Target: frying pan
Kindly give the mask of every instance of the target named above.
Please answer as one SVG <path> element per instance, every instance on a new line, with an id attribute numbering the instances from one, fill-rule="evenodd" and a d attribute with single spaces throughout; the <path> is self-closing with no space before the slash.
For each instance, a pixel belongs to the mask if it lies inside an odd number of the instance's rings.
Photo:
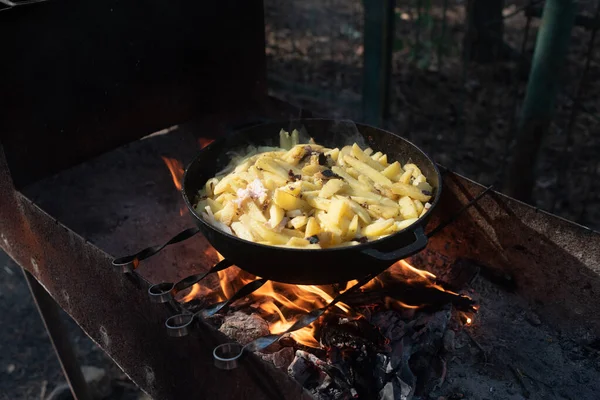
<path id="1" fill-rule="evenodd" d="M 266 279 L 293 284 L 330 284 L 344 282 L 380 273 L 397 261 L 419 252 L 427 245 L 427 238 L 424 233 L 424 228 L 433 209 L 439 201 L 441 189 L 441 176 L 434 162 L 414 144 L 390 132 L 377 128 L 348 121 L 321 119 L 301 119 L 292 121 L 266 123 L 237 131 L 216 140 L 201 150 L 185 171 L 182 193 L 188 208 L 200 230 L 210 243 L 220 254 L 243 270 Z M 356 142 L 386 154 L 389 162 L 398 161 L 402 164 L 412 162 L 418 166 L 434 190 L 429 212 L 405 229 L 381 239 L 353 246 L 327 249 L 303 249 L 287 248 L 264 245 L 244 240 L 220 230 L 203 219 L 194 208 L 199 192 L 206 182 L 229 164 L 231 158 L 227 153 L 233 150 L 241 150 L 250 145 L 259 146 L 278 146 L 280 129 L 290 131 L 296 129 L 309 135 L 317 143 L 331 148 L 344 146 Z"/>

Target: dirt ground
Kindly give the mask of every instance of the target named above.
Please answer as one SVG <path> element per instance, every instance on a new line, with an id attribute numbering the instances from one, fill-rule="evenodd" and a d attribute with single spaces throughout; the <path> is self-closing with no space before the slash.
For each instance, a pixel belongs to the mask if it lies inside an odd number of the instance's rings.
<path id="1" fill-rule="evenodd" d="M 429 14 L 430 18 L 418 17 L 417 2 L 398 1 L 396 11 L 396 49 L 393 62 L 390 115 L 384 124 L 387 128 L 408 138 L 428 152 L 437 162 L 484 184 L 496 184 L 502 181 L 515 130 L 515 117 L 524 96 L 530 61 L 540 20 L 533 18 L 525 41 L 527 19 L 521 9 L 528 1 L 505 1 L 504 41 L 518 52 L 524 47 L 523 58 L 515 60 L 502 60 L 489 64 L 464 63 L 461 50 L 465 29 L 465 1 L 448 1 L 445 28 L 442 22 L 443 0 L 432 0 L 430 10 L 421 9 L 421 15 Z M 269 74 L 274 94 L 296 104 L 305 106 L 325 116 L 361 120 L 363 34 L 362 1 L 266 0 L 267 50 Z M 556 115 L 541 150 L 534 196 L 538 206 L 595 229 L 600 228 L 600 162 L 597 156 L 600 151 L 600 118 L 598 100 L 600 93 L 599 43 L 594 46 L 587 79 L 581 83 L 591 33 L 580 27 L 574 27 L 565 72 L 560 76 L 561 92 L 556 101 Z M 578 5 L 580 14 L 590 16 L 595 12 L 596 1 L 580 1 Z M 580 100 L 571 129 L 569 120 L 580 84 Z"/>
<path id="2" fill-rule="evenodd" d="M 61 368 L 43 324 L 34 303 L 21 270 L 4 252 L 0 251 L 0 314 L 3 327 L 0 331 L 0 400 L 45 400 L 57 386 L 65 383 Z M 93 366 L 104 370 L 109 377 L 111 394 L 103 400 L 148 400 L 124 375 L 120 370 L 87 336 L 65 313 L 61 312 L 78 359 L 82 366 Z M 56 397 L 55 400 L 68 400 L 68 397 Z"/>

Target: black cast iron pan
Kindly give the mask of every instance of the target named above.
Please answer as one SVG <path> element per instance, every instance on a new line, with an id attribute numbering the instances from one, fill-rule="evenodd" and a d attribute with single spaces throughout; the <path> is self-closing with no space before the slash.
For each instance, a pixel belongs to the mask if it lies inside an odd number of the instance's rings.
<path id="1" fill-rule="evenodd" d="M 328 284 L 345 282 L 381 272 L 397 261 L 422 250 L 427 244 L 424 228 L 433 209 L 439 201 L 441 189 L 441 177 L 435 163 L 420 149 L 406 140 L 392 133 L 376 128 L 347 121 L 320 119 L 303 119 L 292 121 L 267 123 L 240 130 L 215 141 L 203 149 L 187 168 L 184 177 L 182 192 L 188 208 L 202 233 L 217 251 L 240 268 L 260 277 L 275 281 L 296 284 Z M 298 129 L 306 133 L 318 143 L 327 147 L 342 147 L 357 141 L 387 155 L 390 162 L 399 161 L 403 164 L 409 161 L 414 162 L 421 170 L 434 190 L 431 210 L 408 228 L 382 239 L 354 246 L 329 249 L 294 249 L 263 245 L 247 241 L 226 233 L 210 225 L 194 209 L 199 189 L 203 188 L 206 181 L 225 168 L 230 162 L 227 152 L 251 145 L 260 146 L 278 146 L 280 129 L 288 130 Z"/>

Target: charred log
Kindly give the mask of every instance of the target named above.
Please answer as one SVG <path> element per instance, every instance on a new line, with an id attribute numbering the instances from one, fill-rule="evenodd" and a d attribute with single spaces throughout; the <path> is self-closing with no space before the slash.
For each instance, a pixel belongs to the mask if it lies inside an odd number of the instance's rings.
<path id="1" fill-rule="evenodd" d="M 385 302 L 386 297 L 411 305 L 418 305 L 425 306 L 429 308 L 438 309 L 447 304 L 452 304 L 456 309 L 466 311 L 471 310 L 475 302 L 467 297 L 453 293 L 439 290 L 438 288 L 425 284 L 419 283 L 391 282 L 383 287 L 377 287 L 351 293 L 343 301 L 352 306 L 361 306 Z"/>

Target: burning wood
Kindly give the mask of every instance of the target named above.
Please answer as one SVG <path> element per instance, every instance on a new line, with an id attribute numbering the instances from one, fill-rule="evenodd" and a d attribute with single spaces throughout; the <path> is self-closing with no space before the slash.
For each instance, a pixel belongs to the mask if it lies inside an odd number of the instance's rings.
<path id="1" fill-rule="evenodd" d="M 473 302 L 470 298 L 445 289 L 437 284 L 435 275 L 416 268 L 402 260 L 358 291 L 347 294 L 346 303 L 339 304 L 310 326 L 292 333 L 257 355 L 281 369 L 287 369 L 288 373 L 319 399 L 377 398 L 382 399 L 410 399 L 413 395 L 426 393 L 441 382 L 445 374 L 445 362 L 442 355 L 453 350 L 453 331 L 448 329 L 452 308 L 462 324 L 472 324 Z M 269 281 L 224 317 L 220 330 L 243 345 L 268 334 L 283 332 L 293 324 L 299 316 L 328 304 L 335 296 L 351 287 L 351 281 L 345 287 L 331 286 L 289 285 Z M 219 272 L 219 286 L 211 289 L 195 287 L 184 299 L 201 293 L 218 294 L 221 300 L 229 298 L 244 285 L 254 280 L 254 276 L 233 267 Z"/>

